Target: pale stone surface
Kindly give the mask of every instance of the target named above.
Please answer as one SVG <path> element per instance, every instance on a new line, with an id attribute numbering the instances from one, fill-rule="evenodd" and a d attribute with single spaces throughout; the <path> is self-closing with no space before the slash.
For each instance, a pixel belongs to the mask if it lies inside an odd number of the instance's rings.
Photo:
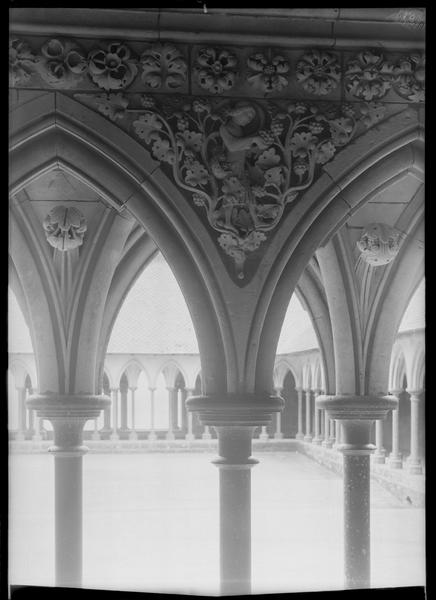
<path id="1" fill-rule="evenodd" d="M 178 591 L 184 593 L 217 594 L 219 579 L 218 536 L 218 472 L 210 462 L 215 454 L 90 454 L 84 460 L 84 587 L 146 591 Z M 338 589 L 343 587 L 342 479 L 299 453 L 254 453 L 260 462 L 252 471 L 252 523 L 253 593 L 286 592 L 321 589 Z M 52 585 L 54 569 L 53 536 L 53 465 L 50 456 L 12 454 L 10 458 L 10 583 Z M 373 481 L 371 486 L 372 584 L 377 587 L 424 585 L 424 509 L 406 507 Z"/>

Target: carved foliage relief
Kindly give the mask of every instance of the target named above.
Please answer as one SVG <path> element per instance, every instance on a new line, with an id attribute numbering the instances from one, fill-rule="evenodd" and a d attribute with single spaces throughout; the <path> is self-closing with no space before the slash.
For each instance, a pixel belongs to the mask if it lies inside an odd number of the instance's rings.
<path id="1" fill-rule="evenodd" d="M 66 252 L 77 248 L 82 245 L 85 233 L 87 229 L 86 221 L 84 215 L 77 209 L 73 207 L 59 206 L 55 206 L 48 214 L 44 220 L 43 225 L 48 243 L 56 249 L 62 252 Z"/>

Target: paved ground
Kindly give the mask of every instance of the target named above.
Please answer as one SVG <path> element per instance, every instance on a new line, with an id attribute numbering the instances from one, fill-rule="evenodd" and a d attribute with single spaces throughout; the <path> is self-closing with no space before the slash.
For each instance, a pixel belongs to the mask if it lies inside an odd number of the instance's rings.
<path id="1" fill-rule="evenodd" d="M 84 586 L 97 588 L 206 594 L 216 594 L 218 589 L 218 471 L 210 462 L 214 454 L 112 454 L 88 454 L 84 460 Z M 301 454 L 289 452 L 267 453 L 256 452 L 261 463 L 252 470 L 252 508 L 253 591 L 257 593 L 289 592 L 307 590 L 343 588 L 342 510 L 342 481 L 338 476 Z M 10 454 L 10 584 L 53 585 L 53 458 L 44 454 Z M 424 509 L 406 507 L 374 482 L 371 495 L 372 509 L 372 572 L 374 587 L 424 585 Z"/>

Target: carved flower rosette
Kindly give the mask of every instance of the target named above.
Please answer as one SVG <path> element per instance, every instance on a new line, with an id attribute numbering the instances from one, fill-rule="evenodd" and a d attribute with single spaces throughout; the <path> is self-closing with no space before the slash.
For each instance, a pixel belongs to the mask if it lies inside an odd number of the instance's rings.
<path id="1" fill-rule="evenodd" d="M 304 90 L 312 94 L 322 96 L 330 93 L 337 88 L 341 78 L 341 70 L 339 62 L 336 56 L 326 51 L 315 50 L 305 53 L 297 63 L 296 68 L 296 74 L 297 82 L 302 86 Z"/>
<path id="2" fill-rule="evenodd" d="M 42 59 L 40 72 L 43 79 L 52 85 L 57 85 L 68 88 L 76 86 L 79 81 L 88 68 L 88 64 L 83 52 L 75 43 L 67 40 L 51 39 L 41 46 Z"/>
<path id="3" fill-rule="evenodd" d="M 289 81 L 286 74 L 289 70 L 289 64 L 282 55 L 274 56 L 270 61 L 263 53 L 256 53 L 248 58 L 247 65 L 254 73 L 248 75 L 247 79 L 250 84 L 258 86 L 264 93 L 279 92 L 288 85 Z"/>
<path id="4" fill-rule="evenodd" d="M 379 99 L 385 96 L 392 86 L 394 66 L 389 61 L 385 60 L 382 53 L 375 51 L 366 50 L 359 53 L 356 58 L 348 62 L 345 73 L 344 79 L 346 88 L 349 93 L 357 98 L 368 101 Z"/>
<path id="5" fill-rule="evenodd" d="M 137 61 L 132 57 L 130 49 L 125 44 L 117 42 L 112 42 L 105 48 L 94 49 L 88 54 L 89 62 L 89 74 L 92 80 L 100 87 L 107 91 L 123 89 L 130 85 L 133 81 L 137 73 Z"/>
<path id="6" fill-rule="evenodd" d="M 249 254 L 255 252 L 279 222 L 287 205 L 312 184 L 317 167 L 326 163 L 354 136 L 362 115 L 356 117 L 355 112 L 342 113 L 339 106 L 317 106 L 300 103 L 262 104 L 247 100 L 233 103 L 226 101 L 211 103 L 204 99 L 182 100 L 177 110 L 163 101 L 158 105 L 150 96 L 142 102 L 147 108 L 132 124 L 135 134 L 143 140 L 156 160 L 170 167 L 176 185 L 190 194 L 195 205 L 205 210 L 208 223 L 218 234 L 217 241 L 225 253 L 233 259 L 238 279 L 244 279 L 244 264 Z M 376 118 L 381 118 L 382 112 L 376 112 Z"/>
<path id="7" fill-rule="evenodd" d="M 220 49 L 209 47 L 200 50 L 197 56 L 194 71 L 198 85 L 204 89 L 212 93 L 217 95 L 229 90 L 234 86 L 238 73 L 238 61 L 236 55 L 225 49 Z"/>
<path id="8" fill-rule="evenodd" d="M 44 220 L 43 225 L 48 243 L 58 251 L 65 252 L 76 249 L 82 245 L 85 233 L 87 229 L 86 221 L 84 215 L 77 209 L 73 207 L 59 206 L 55 206 L 48 214 Z"/>

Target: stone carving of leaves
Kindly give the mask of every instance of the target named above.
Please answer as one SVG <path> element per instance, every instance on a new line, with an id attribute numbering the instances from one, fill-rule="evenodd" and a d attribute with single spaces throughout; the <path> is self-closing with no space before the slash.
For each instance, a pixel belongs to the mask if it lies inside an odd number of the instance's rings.
<path id="1" fill-rule="evenodd" d="M 336 147 L 331 141 L 327 141 L 320 146 L 317 153 L 316 162 L 319 164 L 324 164 L 328 162 L 334 155 L 336 151 Z"/>
<path id="2" fill-rule="evenodd" d="M 41 46 L 41 53 L 43 58 L 41 64 L 41 75 L 46 81 L 52 85 L 60 85 L 63 87 L 72 87 L 76 86 L 88 68 L 88 64 L 83 52 L 75 43 L 67 40 L 51 39 Z"/>
<path id="3" fill-rule="evenodd" d="M 203 142 L 203 137 L 202 133 L 187 130 L 183 130 L 182 132 L 177 134 L 178 143 L 182 148 L 196 152 L 200 152 Z"/>
<path id="4" fill-rule="evenodd" d="M 188 185 L 192 185 L 193 187 L 202 186 L 206 185 L 208 181 L 208 172 L 206 168 L 202 164 L 197 161 L 192 161 L 186 170 L 185 181 Z"/>
<path id="5" fill-rule="evenodd" d="M 304 90 L 315 95 L 326 95 L 333 91 L 339 84 L 341 77 L 341 71 L 339 62 L 336 56 L 326 51 L 313 50 L 305 53 L 296 65 L 296 74 L 297 82 L 302 86 Z"/>
<path id="6" fill-rule="evenodd" d="M 247 65 L 254 73 L 248 76 L 247 80 L 250 84 L 259 86 L 265 93 L 278 92 L 288 85 L 289 81 L 285 75 L 289 70 L 289 64 L 283 56 L 276 56 L 272 59 L 268 60 L 263 53 L 256 53 L 248 58 Z"/>
<path id="7" fill-rule="evenodd" d="M 123 89 L 132 83 L 137 73 L 137 68 L 136 61 L 131 55 L 131 51 L 124 43 L 114 42 L 109 44 L 105 50 L 101 48 L 92 50 L 88 55 L 89 61 L 89 74 L 94 82 L 100 87 L 108 91 L 112 90 Z"/>
<path id="8" fill-rule="evenodd" d="M 95 101 L 96 101 L 98 110 L 113 121 L 120 119 L 125 115 L 128 104 L 128 100 L 120 93 L 111 93 L 107 94 L 103 94 L 97 95 Z"/>
<path id="9" fill-rule="evenodd" d="M 382 119 L 386 111 L 386 108 L 383 104 L 374 102 L 370 102 L 365 104 L 360 107 L 361 119 L 366 128 L 369 128 Z"/>
<path id="10" fill-rule="evenodd" d="M 291 138 L 290 145 L 290 149 L 294 157 L 306 158 L 311 151 L 315 149 L 316 145 L 317 139 L 312 133 L 308 132 L 303 132 L 301 133 L 297 133 Z"/>
<path id="11" fill-rule="evenodd" d="M 425 98 L 425 55 L 416 53 L 409 56 L 401 58 L 394 70 L 394 89 L 399 95 L 413 102 L 424 102 Z"/>
<path id="12" fill-rule="evenodd" d="M 258 158 L 255 164 L 262 169 L 268 169 L 277 165 L 281 160 L 279 155 L 277 155 L 275 148 L 269 148 L 261 153 Z"/>
<path id="13" fill-rule="evenodd" d="M 334 119 L 329 122 L 330 126 L 331 140 L 335 146 L 342 146 L 346 144 L 350 140 L 354 127 L 352 119 L 344 117 L 340 117 L 342 118 Z"/>
<path id="14" fill-rule="evenodd" d="M 200 50 L 196 59 L 196 66 L 194 70 L 198 84 L 203 88 L 214 94 L 220 94 L 231 89 L 234 85 L 237 77 L 237 68 L 238 62 L 235 55 L 227 50 L 208 47 Z"/>
<path id="15" fill-rule="evenodd" d="M 151 139 L 156 139 L 152 145 L 152 153 L 155 158 L 160 161 L 167 162 L 170 164 L 174 164 L 176 159 L 175 153 L 169 141 L 163 138 L 156 133 L 153 133 Z"/>
<path id="16" fill-rule="evenodd" d="M 150 143 L 151 139 L 151 136 L 159 130 L 161 130 L 163 126 L 157 115 L 154 113 L 146 113 L 141 115 L 137 120 L 133 121 L 133 127 L 135 131 L 139 138 L 143 139 L 146 143 Z"/>
<path id="17" fill-rule="evenodd" d="M 160 44 L 154 44 L 145 50 L 141 57 L 142 73 L 141 77 L 144 83 L 155 90 L 165 85 L 172 90 L 179 87 L 186 81 L 187 73 L 187 64 L 181 51 L 172 44 Z"/>
<path id="18" fill-rule="evenodd" d="M 393 65 L 389 62 L 385 60 L 381 52 L 367 50 L 359 53 L 356 58 L 348 62 L 345 73 L 345 85 L 348 92 L 357 98 L 369 101 L 382 98 L 392 86 L 393 76 Z"/>
<path id="19" fill-rule="evenodd" d="M 11 86 L 26 82 L 30 78 L 31 74 L 35 71 L 35 67 L 39 60 L 32 52 L 28 44 L 16 38 L 11 38 L 9 41 L 9 81 Z"/>

